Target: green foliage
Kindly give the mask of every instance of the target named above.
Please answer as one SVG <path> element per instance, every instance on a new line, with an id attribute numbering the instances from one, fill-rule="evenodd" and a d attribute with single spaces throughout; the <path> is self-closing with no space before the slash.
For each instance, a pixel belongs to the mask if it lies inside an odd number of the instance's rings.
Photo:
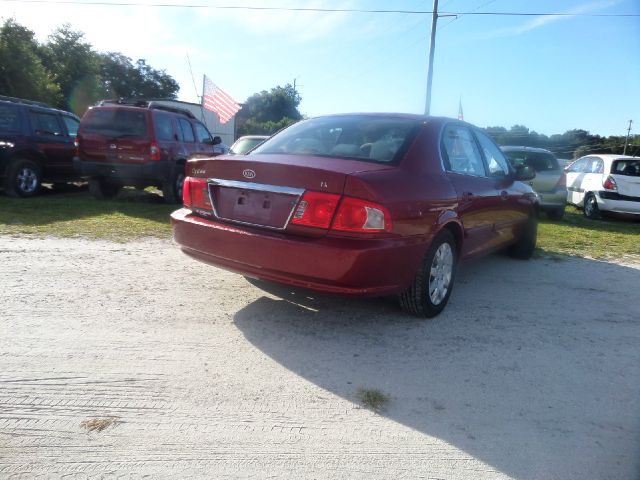
<path id="1" fill-rule="evenodd" d="M 597 135 L 592 135 L 587 131 L 579 129 L 570 130 L 562 134 L 553 135 L 549 137 L 530 130 L 526 127 L 521 125 L 515 125 L 508 130 L 503 127 L 488 127 L 484 130 L 500 145 L 512 145 L 544 148 L 551 151 L 559 158 L 577 158 L 592 153 L 611 153 L 620 154 L 624 152 L 625 136 L 611 136 L 607 138 Z M 640 134 L 630 137 L 627 149 L 627 155 L 640 155 Z"/>
<path id="2" fill-rule="evenodd" d="M 0 28 L 0 94 L 57 104 L 62 100 L 62 96 L 59 85 L 55 83 L 53 77 L 43 64 L 39 55 L 39 46 L 34 37 L 34 32 L 18 24 L 12 19 L 7 19 Z"/>
<path id="3" fill-rule="evenodd" d="M 264 91 L 254 94 L 247 99 L 237 116 L 237 131 L 239 135 L 256 134 L 266 134 L 270 135 L 302 118 L 298 108 L 301 101 L 301 97 L 292 85 L 288 84 L 283 87 L 279 86 L 272 88 L 270 92 Z"/>
<path id="4" fill-rule="evenodd" d="M 88 106 L 103 98 L 135 97 L 154 98 L 176 98 L 179 86 L 175 80 L 163 70 L 155 70 L 143 58 L 133 63 L 131 59 L 117 52 L 103 53 L 96 52 L 89 43 L 85 42 L 83 33 L 71 29 L 70 25 L 66 24 L 56 29 L 45 44 L 37 44 L 33 32 L 9 19 L 0 26 L 0 94 L 45 102 L 66 110 L 82 115 Z"/>

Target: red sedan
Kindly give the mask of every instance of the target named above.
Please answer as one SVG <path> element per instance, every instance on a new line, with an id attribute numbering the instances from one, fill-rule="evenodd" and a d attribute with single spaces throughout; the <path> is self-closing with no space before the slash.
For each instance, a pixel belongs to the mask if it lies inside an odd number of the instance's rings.
<path id="1" fill-rule="evenodd" d="M 273 136 L 249 154 L 188 161 L 184 186 L 184 207 L 171 215 L 174 237 L 186 254 L 209 264 L 253 277 L 330 293 L 377 296 L 399 293 L 401 306 L 409 313 L 430 317 L 440 313 L 450 298 L 458 260 L 508 247 L 516 258 L 530 258 L 536 243 L 538 200 L 532 189 L 518 180 L 528 180 L 535 174 L 527 167 L 514 171 L 498 147 L 486 133 L 467 123 L 450 119 L 401 114 L 353 114 L 320 117 L 302 121 Z"/>

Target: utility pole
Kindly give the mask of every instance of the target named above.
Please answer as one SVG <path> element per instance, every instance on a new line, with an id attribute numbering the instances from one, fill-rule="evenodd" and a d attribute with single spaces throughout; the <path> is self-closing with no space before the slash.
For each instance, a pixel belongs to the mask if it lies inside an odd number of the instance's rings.
<path id="1" fill-rule="evenodd" d="M 623 151 L 623 155 L 626 155 L 626 152 L 627 146 L 629 142 L 630 132 L 632 124 L 632 120 L 629 120 L 629 123 L 627 136 L 625 142 Z"/>
<path id="2" fill-rule="evenodd" d="M 430 39 L 429 61 L 427 83 L 426 101 L 425 108 L 425 116 L 430 114 L 431 99 L 431 95 L 433 74 L 433 63 L 435 48 L 436 24 L 437 24 L 438 14 L 437 10 L 438 8 L 438 0 L 434 0 L 434 3 L 432 15 L 431 40 Z"/>

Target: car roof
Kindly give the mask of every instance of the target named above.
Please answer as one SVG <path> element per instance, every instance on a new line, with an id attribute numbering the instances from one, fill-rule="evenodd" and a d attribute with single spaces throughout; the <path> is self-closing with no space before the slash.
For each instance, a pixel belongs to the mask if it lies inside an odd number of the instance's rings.
<path id="1" fill-rule="evenodd" d="M 629 156 L 620 154 L 604 154 L 592 153 L 594 154 L 583 155 L 585 156 L 579 158 L 578 160 L 582 158 L 589 157 L 598 157 L 603 159 L 604 160 L 609 160 L 630 159 L 640 160 L 640 157 Z"/>
<path id="2" fill-rule="evenodd" d="M 553 155 L 553 153 L 549 150 L 541 148 L 524 146 L 500 146 L 501 149 L 506 152 L 519 151 L 526 152 L 545 153 L 549 153 Z"/>
<path id="3" fill-rule="evenodd" d="M 79 120 L 79 117 L 73 113 L 53 107 L 45 103 L 17 98 L 13 97 L 0 96 L 0 103 L 29 107 L 31 109 L 44 111 L 49 112 L 56 112 L 60 114 L 72 117 Z"/>

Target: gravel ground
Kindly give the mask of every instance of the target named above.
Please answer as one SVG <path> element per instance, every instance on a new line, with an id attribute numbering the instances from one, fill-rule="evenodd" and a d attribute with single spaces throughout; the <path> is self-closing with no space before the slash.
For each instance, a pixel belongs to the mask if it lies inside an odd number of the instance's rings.
<path id="1" fill-rule="evenodd" d="M 84 478 L 501 479 L 640 479 L 640 264 L 620 265 L 582 259 L 536 259 L 525 263 L 497 255 L 461 267 L 451 302 L 443 314 L 427 322 L 407 317 L 388 299 L 358 300 L 321 296 L 256 282 L 191 260 L 169 241 L 143 241 L 125 244 L 69 239 L 34 239 L 0 236 L 0 326 L 0 478 Z M 359 405 L 357 388 L 379 389 L 391 399 L 378 413 Z"/>

